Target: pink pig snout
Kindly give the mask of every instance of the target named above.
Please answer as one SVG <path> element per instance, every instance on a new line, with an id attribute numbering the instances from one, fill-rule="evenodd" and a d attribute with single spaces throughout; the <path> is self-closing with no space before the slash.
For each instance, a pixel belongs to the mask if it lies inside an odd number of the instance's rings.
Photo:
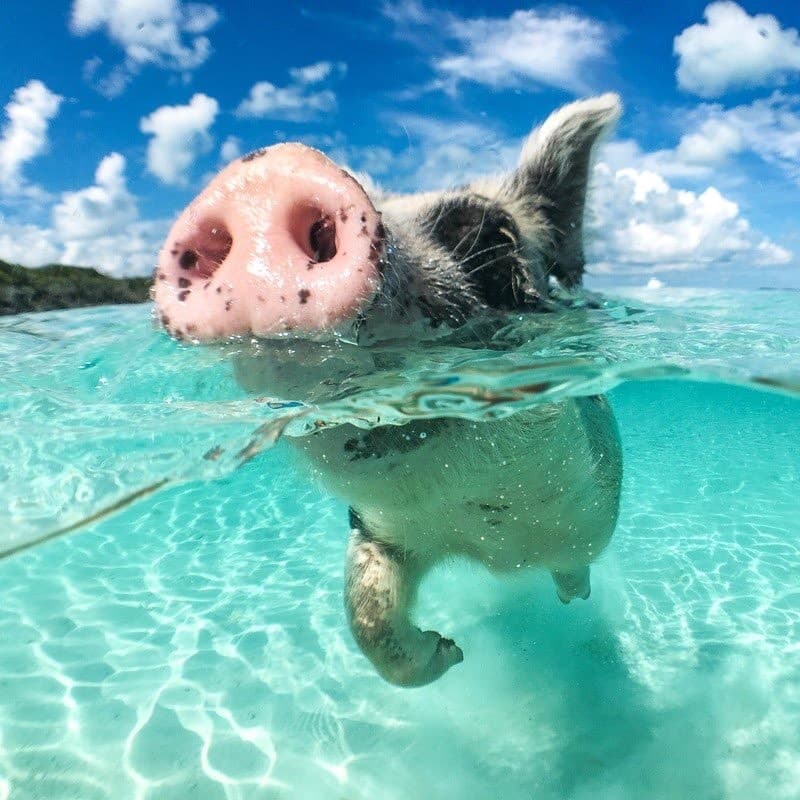
<path id="1" fill-rule="evenodd" d="M 238 335 L 266 336 L 289 330 L 314 331 L 329 329 L 355 317 L 360 308 L 373 297 L 379 286 L 378 262 L 382 251 L 384 234 L 379 215 L 357 181 L 316 150 L 299 144 L 279 144 L 244 157 L 222 170 L 176 220 L 161 250 L 155 275 L 154 298 L 164 326 L 174 336 L 209 340 Z"/>

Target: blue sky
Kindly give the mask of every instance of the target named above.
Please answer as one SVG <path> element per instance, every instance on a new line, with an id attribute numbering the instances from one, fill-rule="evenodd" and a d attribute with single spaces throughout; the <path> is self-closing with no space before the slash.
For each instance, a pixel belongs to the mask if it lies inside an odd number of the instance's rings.
<path id="1" fill-rule="evenodd" d="M 522 5 L 501 0 L 434 5 L 415 2 L 186 3 L 179 0 L 75 0 L 71 3 L 14 0 L 0 36 L 5 60 L 0 85 L 0 258 L 33 265 L 56 261 L 99 266 L 112 274 L 147 274 L 171 219 L 217 168 L 240 153 L 281 140 L 305 140 L 389 190 L 430 189 L 512 165 L 524 135 L 553 109 L 578 97 L 611 90 L 621 93 L 627 110 L 616 133 L 598 154 L 588 215 L 588 248 L 594 284 L 662 282 L 673 285 L 800 286 L 800 8 L 794 1 L 639 4 L 614 0 L 567 5 Z"/>

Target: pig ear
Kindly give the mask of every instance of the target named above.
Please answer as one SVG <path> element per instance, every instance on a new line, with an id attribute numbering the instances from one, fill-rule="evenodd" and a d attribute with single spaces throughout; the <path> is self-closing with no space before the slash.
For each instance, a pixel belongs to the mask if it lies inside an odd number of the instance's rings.
<path id="1" fill-rule="evenodd" d="M 584 265 L 582 230 L 585 200 L 593 147 L 601 136 L 610 130 L 620 115 L 622 108 L 618 95 L 609 93 L 600 96 L 571 103 L 551 114 L 542 125 L 533 131 L 522 148 L 519 164 L 507 187 L 515 200 L 538 207 L 550 224 L 555 247 L 550 271 L 565 285 L 572 286 L 581 283 Z"/>

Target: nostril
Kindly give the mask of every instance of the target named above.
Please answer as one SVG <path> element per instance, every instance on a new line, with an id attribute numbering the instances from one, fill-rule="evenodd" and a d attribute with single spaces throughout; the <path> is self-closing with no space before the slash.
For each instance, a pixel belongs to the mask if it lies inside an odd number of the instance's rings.
<path id="1" fill-rule="evenodd" d="M 196 266 L 198 259 L 198 253 L 193 250 L 184 250 L 179 257 L 179 265 L 185 269 L 191 269 Z"/>
<path id="2" fill-rule="evenodd" d="M 337 245 L 336 240 L 337 230 L 334 216 L 317 207 L 309 205 L 299 205 L 291 210 L 288 222 L 290 232 L 297 246 L 306 254 L 311 264 L 328 262 L 334 258 L 337 252 Z"/>
<path id="3" fill-rule="evenodd" d="M 314 255 L 314 260 L 318 262 L 326 262 L 331 260 L 336 254 L 336 224 L 331 216 L 326 216 L 321 219 L 313 223 L 309 232 L 309 243 Z"/>
<path id="4" fill-rule="evenodd" d="M 209 278 L 225 260 L 230 252 L 233 241 L 232 237 L 225 225 L 216 220 L 209 220 L 197 226 L 195 233 L 182 242 L 176 242 L 171 254 L 176 257 L 179 267 L 201 278 Z"/>

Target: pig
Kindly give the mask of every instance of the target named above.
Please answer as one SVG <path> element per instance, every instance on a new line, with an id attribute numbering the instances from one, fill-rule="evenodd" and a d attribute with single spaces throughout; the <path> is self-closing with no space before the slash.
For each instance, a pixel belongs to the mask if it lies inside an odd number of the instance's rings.
<path id="1" fill-rule="evenodd" d="M 173 337 L 207 343 L 237 337 L 294 341 L 344 338 L 361 344 L 431 330 L 455 331 L 476 319 L 552 311 L 560 303 L 552 287 L 578 288 L 584 272 L 583 216 L 593 148 L 620 116 L 618 96 L 609 94 L 570 103 L 551 114 L 525 141 L 515 170 L 440 192 L 369 197 L 357 180 L 316 150 L 297 143 L 283 143 L 252 152 L 223 169 L 177 219 L 164 244 L 155 273 L 154 298 L 162 325 Z M 346 616 L 356 643 L 384 679 L 404 688 L 427 685 L 464 659 L 454 640 L 416 626 L 409 617 L 420 582 L 433 565 L 457 555 L 478 561 L 497 574 L 536 566 L 550 571 L 561 602 L 590 597 L 590 565 L 609 543 L 617 520 L 622 469 L 620 441 L 612 410 L 603 395 L 542 404 L 497 421 L 476 422 L 460 418 L 428 419 L 364 429 L 343 423 L 292 441 L 313 476 L 349 504 L 350 535 L 346 550 L 344 586 Z M 311 364 L 270 357 L 268 346 L 260 356 L 237 361 L 236 378 L 252 392 L 268 386 L 296 392 Z"/>

